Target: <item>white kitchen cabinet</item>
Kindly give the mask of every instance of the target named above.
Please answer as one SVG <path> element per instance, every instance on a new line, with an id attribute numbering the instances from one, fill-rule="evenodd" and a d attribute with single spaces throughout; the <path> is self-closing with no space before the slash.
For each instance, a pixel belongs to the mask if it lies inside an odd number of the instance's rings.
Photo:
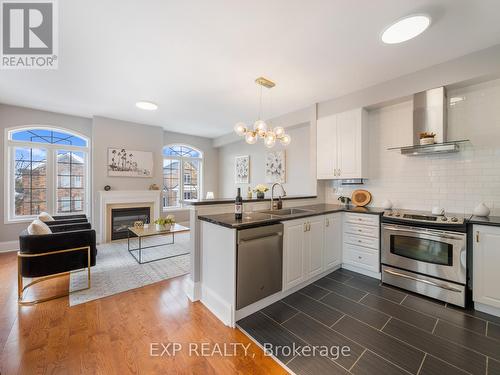
<path id="1" fill-rule="evenodd" d="M 500 316 L 500 274 L 499 270 L 500 260 L 500 227 L 477 225 L 473 225 L 473 299 L 475 303 L 475 309 Z"/>
<path id="2" fill-rule="evenodd" d="M 310 278 L 321 273 L 324 269 L 323 264 L 324 236 L 324 216 L 317 216 L 309 218 L 307 226 L 307 230 L 305 233 L 305 241 L 306 245 L 305 249 L 306 259 L 305 266 L 306 264 L 306 278 Z"/>
<path id="3" fill-rule="evenodd" d="M 319 274 L 325 269 L 323 261 L 324 257 L 323 253 L 324 249 L 324 216 L 315 216 L 312 217 L 284 222 L 284 243 L 283 256 L 284 260 L 283 281 L 283 290 L 289 289 Z"/>
<path id="4" fill-rule="evenodd" d="M 351 213 L 344 213 L 342 261 L 344 268 L 373 277 L 380 278 L 380 219 L 378 215 L 374 215 Z"/>
<path id="5" fill-rule="evenodd" d="M 324 263 L 325 269 L 328 269 L 338 265 L 341 263 L 342 255 L 342 213 L 337 213 L 335 214 L 330 214 L 325 216 L 324 221 L 325 228 L 324 235 Z"/>
<path id="6" fill-rule="evenodd" d="M 336 114 L 318 119 L 317 124 L 317 179 L 343 179 L 362 178 L 366 177 L 367 151 L 367 129 L 366 111 L 361 108 Z"/>
<path id="7" fill-rule="evenodd" d="M 304 220 L 296 220 L 292 221 L 288 221 L 284 223 L 284 237 L 283 260 L 284 269 L 283 272 L 283 289 L 286 290 L 300 283 L 305 279 L 304 268 L 304 260 L 305 238 L 306 224 Z"/>

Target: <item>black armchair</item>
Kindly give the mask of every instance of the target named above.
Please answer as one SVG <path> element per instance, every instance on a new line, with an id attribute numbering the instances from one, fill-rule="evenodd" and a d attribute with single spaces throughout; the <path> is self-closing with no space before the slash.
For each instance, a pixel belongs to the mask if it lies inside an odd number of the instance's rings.
<path id="1" fill-rule="evenodd" d="M 95 265 L 97 252 L 95 231 L 90 228 L 90 223 L 70 223 L 72 224 L 50 226 L 53 233 L 42 235 L 29 235 L 26 229 L 19 236 L 20 248 L 18 255 L 18 304 L 23 305 L 30 305 L 69 295 L 70 292 L 32 301 L 25 301 L 23 297 L 24 291 L 29 287 L 39 282 L 69 274 L 70 271 L 87 269 L 88 275 L 88 287 L 79 290 L 89 289 L 91 285 L 90 276 L 90 268 Z M 23 284 L 23 277 L 32 278 L 39 278 L 24 286 Z"/>

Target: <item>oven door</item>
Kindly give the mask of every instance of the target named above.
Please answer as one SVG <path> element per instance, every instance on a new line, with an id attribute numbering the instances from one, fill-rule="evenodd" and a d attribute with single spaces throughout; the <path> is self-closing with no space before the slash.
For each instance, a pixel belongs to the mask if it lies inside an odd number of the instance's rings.
<path id="1" fill-rule="evenodd" d="M 382 263 L 388 265 L 462 284 L 466 284 L 466 234 L 462 233 L 390 224 L 382 224 Z"/>

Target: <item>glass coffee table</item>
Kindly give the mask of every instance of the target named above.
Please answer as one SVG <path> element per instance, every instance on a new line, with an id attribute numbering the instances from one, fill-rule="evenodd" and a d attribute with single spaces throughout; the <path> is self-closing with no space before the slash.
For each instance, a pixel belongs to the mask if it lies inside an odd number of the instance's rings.
<path id="1" fill-rule="evenodd" d="M 142 228 L 128 227 L 127 235 L 128 247 L 129 252 L 139 264 L 143 264 L 179 256 L 189 254 L 189 252 L 182 253 L 145 261 L 142 260 L 142 251 L 145 249 L 169 245 L 173 245 L 175 242 L 175 234 L 177 233 L 188 232 L 190 229 L 184 226 L 177 224 L 173 224 L 169 230 L 156 230 L 156 225 L 150 225 L 146 228 Z M 171 235 L 172 239 L 170 242 L 147 246 L 143 246 L 143 239 L 147 237 L 156 236 L 160 235 Z M 130 245 L 131 235 L 138 238 L 138 248 L 131 248 Z"/>

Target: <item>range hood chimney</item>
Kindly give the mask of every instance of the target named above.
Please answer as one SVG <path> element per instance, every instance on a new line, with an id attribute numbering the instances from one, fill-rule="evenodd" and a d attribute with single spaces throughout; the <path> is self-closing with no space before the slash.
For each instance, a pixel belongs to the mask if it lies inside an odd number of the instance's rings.
<path id="1" fill-rule="evenodd" d="M 448 141 L 447 136 L 447 104 L 446 91 L 444 87 L 439 87 L 414 94 L 413 99 L 413 145 L 409 146 L 393 148 L 389 149 L 399 149 L 402 154 L 411 156 L 441 153 L 458 152 L 460 148 L 460 143 L 467 142 L 467 140 L 453 141 Z M 435 133 L 434 144 L 420 145 L 420 133 Z"/>
<path id="2" fill-rule="evenodd" d="M 435 139 L 435 143 L 442 143 L 447 141 L 447 125 L 446 127 L 447 119 L 446 94 L 444 86 L 437 88 L 414 94 L 413 99 L 413 145 L 420 145 L 420 134 L 425 132 L 436 134 Z"/>

